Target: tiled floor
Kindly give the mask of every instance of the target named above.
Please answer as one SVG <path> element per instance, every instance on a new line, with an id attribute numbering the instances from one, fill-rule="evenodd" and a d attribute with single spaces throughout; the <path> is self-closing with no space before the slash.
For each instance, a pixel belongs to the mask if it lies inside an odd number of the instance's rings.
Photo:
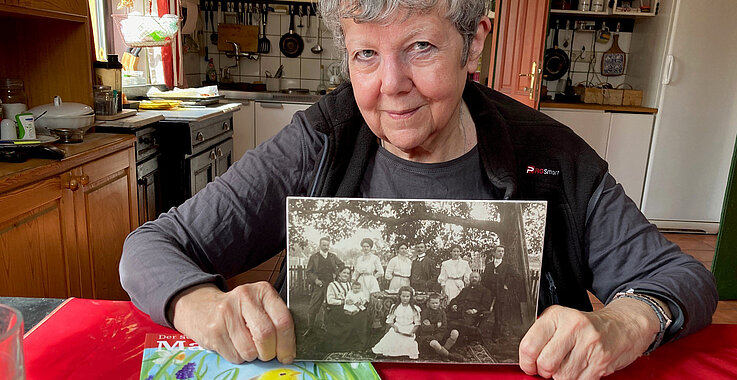
<path id="1" fill-rule="evenodd" d="M 717 235 L 685 234 L 677 234 L 669 233 L 664 235 L 670 240 L 679 245 L 683 251 L 693 256 L 703 264 L 711 271 L 711 268 L 716 246 Z M 737 324 L 737 301 L 719 301 L 716 312 L 713 317 L 713 323 L 728 324 Z M 591 295 L 595 310 L 604 306 Z"/>

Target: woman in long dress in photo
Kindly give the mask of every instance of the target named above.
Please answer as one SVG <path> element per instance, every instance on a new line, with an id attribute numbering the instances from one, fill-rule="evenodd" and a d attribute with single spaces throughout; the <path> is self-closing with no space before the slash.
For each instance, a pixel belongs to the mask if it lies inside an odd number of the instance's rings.
<path id="1" fill-rule="evenodd" d="M 387 290 L 390 294 L 396 292 L 400 287 L 405 286 L 410 287 L 410 278 L 412 261 L 408 256 L 408 245 L 403 243 L 398 246 L 397 255 L 390 260 L 387 266 L 385 277 L 390 283 Z"/>
<path id="2" fill-rule="evenodd" d="M 380 290 L 379 284 L 377 278 L 384 276 L 384 270 L 381 264 L 379 257 L 371 252 L 374 244 L 370 238 L 364 238 L 361 242 L 361 254 L 356 257 L 355 262 L 353 276 L 353 280 L 361 283 L 361 288 L 366 298 L 370 299 L 370 293 L 379 292 Z"/>
<path id="3" fill-rule="evenodd" d="M 418 345 L 416 338 L 416 333 L 421 324 L 421 311 L 420 307 L 414 304 L 412 287 L 407 286 L 403 286 L 398 290 L 399 303 L 392 306 L 388 315 L 387 314 L 386 322 L 390 328 L 382 338 L 372 349 L 375 354 L 394 357 L 407 356 L 411 359 L 418 359 L 419 354 Z"/>
<path id="4" fill-rule="evenodd" d="M 444 293 L 447 297 L 447 301 L 449 304 L 451 300 L 457 296 L 469 281 L 471 270 L 470 266 L 467 261 L 461 259 L 461 248 L 458 244 L 451 245 L 451 259 L 444 261 L 441 266 L 441 270 L 437 281 L 441 284 Z"/>
<path id="5" fill-rule="evenodd" d="M 347 297 L 351 291 L 352 287 L 350 282 L 351 274 L 350 268 L 344 266 L 338 273 L 336 280 L 330 283 L 327 288 L 326 299 L 328 313 L 327 314 L 327 329 L 325 343 L 328 352 L 359 351 L 365 350 L 367 343 L 367 310 L 360 310 L 356 313 L 345 313 L 344 308 Z"/>

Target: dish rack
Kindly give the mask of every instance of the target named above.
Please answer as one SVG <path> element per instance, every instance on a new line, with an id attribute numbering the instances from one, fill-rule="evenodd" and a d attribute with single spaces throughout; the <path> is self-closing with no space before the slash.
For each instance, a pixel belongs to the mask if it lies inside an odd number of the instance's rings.
<path id="1" fill-rule="evenodd" d="M 171 41 L 171 37 L 175 35 L 179 28 L 180 19 L 177 15 L 167 14 L 160 17 L 152 15 L 145 15 L 134 13 L 128 14 L 113 14 L 112 16 L 126 44 L 131 47 L 152 47 L 168 45 Z"/>

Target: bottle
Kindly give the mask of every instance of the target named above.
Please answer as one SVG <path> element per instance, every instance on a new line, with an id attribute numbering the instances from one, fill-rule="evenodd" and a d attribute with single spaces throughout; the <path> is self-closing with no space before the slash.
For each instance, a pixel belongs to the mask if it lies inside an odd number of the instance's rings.
<path id="1" fill-rule="evenodd" d="M 109 86 L 113 91 L 117 91 L 118 94 L 122 94 L 122 65 L 118 60 L 118 56 L 114 54 L 108 54 L 107 58 L 107 62 L 95 61 L 93 66 L 95 71 L 95 85 L 102 85 Z M 122 110 L 122 96 L 118 96 L 116 108 L 118 112 Z"/>
<path id="2" fill-rule="evenodd" d="M 8 79 L 10 78 L 0 80 L 0 103 L 2 103 L 2 114 L 4 119 L 9 119 L 14 120 L 16 115 L 27 110 L 27 99 L 25 94 L 23 81 L 19 79 Z"/>
<path id="3" fill-rule="evenodd" d="M 206 73 L 206 77 L 207 81 L 215 83 L 217 83 L 217 72 L 214 66 L 214 62 L 212 57 L 209 60 L 208 67 Z"/>

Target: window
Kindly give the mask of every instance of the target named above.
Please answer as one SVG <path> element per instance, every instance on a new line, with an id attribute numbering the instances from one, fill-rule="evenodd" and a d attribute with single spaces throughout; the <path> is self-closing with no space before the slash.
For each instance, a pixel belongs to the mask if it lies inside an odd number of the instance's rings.
<path id="1" fill-rule="evenodd" d="M 93 43 L 97 61 L 107 61 L 107 54 L 116 54 L 119 60 L 124 64 L 123 77 L 123 87 L 129 87 L 137 85 L 158 84 L 166 84 L 174 86 L 182 82 L 176 80 L 181 70 L 176 68 L 181 60 L 177 55 L 180 50 L 179 45 L 179 32 L 169 39 L 173 42 L 166 47 L 152 46 L 140 47 L 130 46 L 126 43 L 120 30 L 120 22 L 127 14 L 135 12 L 142 15 L 148 15 L 159 16 L 158 5 L 163 1 L 151 0 L 89 0 L 90 13 L 93 32 Z M 170 9 L 165 12 L 178 15 L 179 0 L 168 0 Z M 173 60 L 177 65 L 171 64 Z"/>

